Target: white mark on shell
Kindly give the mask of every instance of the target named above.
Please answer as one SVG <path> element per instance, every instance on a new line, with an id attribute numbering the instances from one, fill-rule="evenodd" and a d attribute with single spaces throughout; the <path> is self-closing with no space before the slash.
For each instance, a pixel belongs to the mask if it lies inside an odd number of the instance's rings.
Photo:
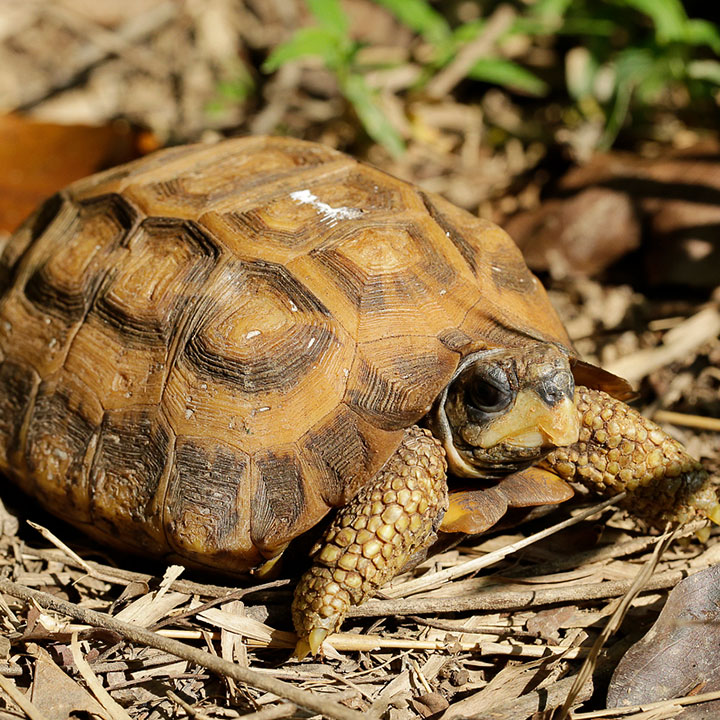
<path id="1" fill-rule="evenodd" d="M 291 312 L 298 312 L 298 306 L 291 300 L 289 300 Z"/>
<path id="2" fill-rule="evenodd" d="M 245 339 L 250 339 L 258 336 L 262 333 L 261 332 L 260 330 L 251 330 L 245 335 Z"/>
<path id="3" fill-rule="evenodd" d="M 307 344 L 307 349 L 309 349 L 315 344 L 316 340 L 316 338 L 315 337 L 311 337 Z"/>
<path id="4" fill-rule="evenodd" d="M 320 200 L 309 190 L 301 190 L 290 193 L 290 196 L 293 200 L 301 204 L 310 204 L 321 216 L 321 222 L 326 223 L 331 227 L 335 226 L 340 220 L 351 219 L 360 217 L 363 212 L 361 209 L 343 206 L 335 208 Z"/>

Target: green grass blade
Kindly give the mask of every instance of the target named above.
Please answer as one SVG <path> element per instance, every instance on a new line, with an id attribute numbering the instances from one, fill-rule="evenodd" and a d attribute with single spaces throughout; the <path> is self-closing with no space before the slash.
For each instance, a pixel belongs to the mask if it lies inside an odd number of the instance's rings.
<path id="1" fill-rule="evenodd" d="M 314 27 L 308 27 L 297 30 L 291 39 L 275 48 L 265 62 L 261 68 L 266 72 L 273 72 L 286 63 L 293 61 L 302 57 L 315 56 L 321 57 L 329 68 L 336 68 L 340 60 L 341 54 L 337 36 L 326 28 Z"/>
<path id="2" fill-rule="evenodd" d="M 340 4 L 339 0 L 306 0 L 310 11 L 320 26 L 340 37 L 344 37 L 348 35 L 348 30 L 349 24 L 348 19 Z"/>
<path id="3" fill-rule="evenodd" d="M 450 27 L 444 17 L 430 6 L 426 0 L 374 0 L 377 4 L 386 8 L 404 25 L 420 35 L 433 45 L 442 46 L 450 41 L 452 34 Z"/>
<path id="4" fill-rule="evenodd" d="M 377 101 L 377 94 L 366 83 L 363 77 L 359 75 L 350 75 L 343 84 L 343 91 L 346 97 L 353 106 L 368 135 L 384 146 L 396 157 L 402 155 L 405 149 L 404 142 L 395 127 L 389 122 Z"/>
<path id="5" fill-rule="evenodd" d="M 712 49 L 716 54 L 720 55 L 720 32 L 715 24 L 705 20 L 695 19 L 691 19 L 686 24 L 685 41 L 694 46 L 706 45 Z"/>
<path id="6" fill-rule="evenodd" d="M 531 6 L 530 11 L 534 16 L 549 20 L 563 17 L 571 4 L 573 0 L 538 0 Z"/>
<path id="7" fill-rule="evenodd" d="M 515 62 L 501 58 L 484 58 L 475 62 L 468 74 L 471 79 L 492 83 L 538 96 L 546 94 L 548 90 L 548 85 L 534 74 Z"/>
<path id="8" fill-rule="evenodd" d="M 684 39 L 686 23 L 688 19 L 683 6 L 680 0 L 624 0 L 624 4 L 637 10 L 649 16 L 652 20 L 655 26 L 658 42 L 665 43 Z"/>

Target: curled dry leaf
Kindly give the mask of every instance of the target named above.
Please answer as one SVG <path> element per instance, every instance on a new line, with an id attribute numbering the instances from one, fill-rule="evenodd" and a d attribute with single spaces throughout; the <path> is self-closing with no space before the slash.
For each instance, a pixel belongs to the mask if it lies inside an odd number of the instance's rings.
<path id="1" fill-rule="evenodd" d="M 715 565 L 686 578 L 671 591 L 667 603 L 649 632 L 627 652 L 616 669 L 610 684 L 607 699 L 608 707 L 633 705 L 688 695 L 697 692 L 707 692 L 720 689 L 720 565 Z M 720 713 L 720 700 L 686 709 L 683 718 L 717 718 Z"/>

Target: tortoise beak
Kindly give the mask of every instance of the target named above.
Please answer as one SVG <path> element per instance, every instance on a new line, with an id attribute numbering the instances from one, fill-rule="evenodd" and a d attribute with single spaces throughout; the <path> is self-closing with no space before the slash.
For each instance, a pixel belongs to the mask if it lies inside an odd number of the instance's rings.
<path id="1" fill-rule="evenodd" d="M 480 437 L 480 444 L 484 449 L 503 443 L 514 446 L 531 448 L 551 445 L 557 447 L 571 445 L 578 441 L 580 423 L 577 410 L 571 397 L 564 394 L 556 398 L 551 405 L 533 390 L 525 389 L 518 392 L 515 402 L 511 410 L 490 424 Z"/>

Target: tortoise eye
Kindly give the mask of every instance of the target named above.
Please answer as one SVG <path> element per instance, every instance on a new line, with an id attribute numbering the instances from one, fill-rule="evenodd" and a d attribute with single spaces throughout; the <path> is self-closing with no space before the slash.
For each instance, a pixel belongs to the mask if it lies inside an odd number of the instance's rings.
<path id="1" fill-rule="evenodd" d="M 471 416 L 475 413 L 483 415 L 498 413 L 505 409 L 510 403 L 512 399 L 512 394 L 508 388 L 500 387 L 494 383 L 482 380 L 473 383 L 466 389 L 465 398 L 467 408 Z"/>

